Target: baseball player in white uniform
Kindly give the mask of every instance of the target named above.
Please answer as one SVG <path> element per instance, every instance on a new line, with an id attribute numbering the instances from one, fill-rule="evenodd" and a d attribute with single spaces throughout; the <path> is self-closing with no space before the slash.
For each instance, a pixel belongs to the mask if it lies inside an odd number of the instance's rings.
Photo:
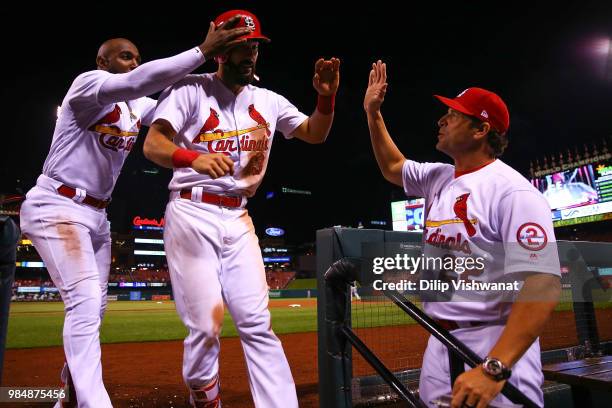
<path id="1" fill-rule="evenodd" d="M 298 407 L 294 381 L 280 342 L 272 331 L 264 266 L 253 224 L 245 207 L 248 197 L 253 196 L 265 173 L 275 131 L 280 131 L 287 138 L 295 137 L 309 143 L 325 142 L 333 121 L 334 99 L 339 83 L 339 59 L 316 61 L 313 85 L 319 95 L 317 109 L 310 117 L 303 114 L 285 98 L 269 90 L 253 86 L 259 43 L 269 41 L 262 33 L 257 16 L 242 10 L 231 10 L 214 20 L 218 25 L 237 13 L 245 16 L 239 24 L 254 28 L 246 44 L 235 47 L 217 59 L 219 66 L 216 73 L 189 76 L 162 93 L 144 147 L 145 155 L 157 164 L 175 170 L 169 188 L 171 192 L 165 215 L 164 241 L 177 310 L 189 333 L 184 343 L 183 377 L 190 391 L 190 400 L 194 407 L 219 407 L 219 336 L 223 320 L 225 302 L 238 330 L 246 358 L 249 382 L 255 406 L 265 408 Z"/>
<path id="2" fill-rule="evenodd" d="M 505 382 L 509 381 L 535 403 L 543 407 L 541 362 L 538 336 L 554 309 L 560 294 L 560 270 L 550 210 L 543 196 L 521 175 L 498 159 L 507 144 L 506 134 L 509 124 L 509 113 L 503 100 L 492 92 L 479 88 L 468 88 L 453 99 L 436 96 L 449 110 L 438 122 L 439 132 L 436 148 L 454 159 L 454 165 L 439 163 L 419 163 L 405 158 L 395 145 L 386 129 L 380 109 L 387 89 L 386 65 L 379 61 L 372 68 L 364 101 L 373 149 L 381 171 L 387 180 L 404 188 L 407 195 L 425 197 L 426 221 L 424 236 L 424 250 L 426 257 L 450 256 L 456 259 L 469 256 L 480 256 L 485 266 L 466 275 L 451 272 L 454 280 L 468 282 L 510 282 L 514 279 L 520 280 L 514 302 L 503 301 L 504 295 L 500 293 L 459 291 L 449 301 L 424 302 L 425 312 L 482 357 L 486 362 L 476 368 L 460 367 L 462 372 L 451 385 L 448 353 L 446 347 L 431 336 L 424 357 L 419 387 L 421 399 L 428 404 L 446 394 L 452 394 L 452 407 L 486 407 L 490 401 L 509 402 L 499 394 Z"/>
<path id="3" fill-rule="evenodd" d="M 102 380 L 99 329 L 106 305 L 107 284 L 111 257 L 110 227 L 105 210 L 125 159 L 133 147 L 141 125 L 151 125 L 156 101 L 145 96 L 155 93 L 183 78 L 203 63 L 206 57 L 211 58 L 225 51 L 227 47 L 246 42 L 238 37 L 250 32 L 249 28 L 229 28 L 239 20 L 235 19 L 218 30 L 212 22 L 206 40 L 200 45 L 173 57 L 152 61 L 140 66 L 140 56 L 137 47 L 126 39 L 110 39 L 100 47 L 96 61 L 98 69 L 81 74 L 75 79 L 63 101 L 55 129 L 50 151 L 36 185 L 28 192 L 20 214 L 22 231 L 29 237 L 43 260 L 54 283 L 59 290 L 65 305 L 65 317 L 63 333 L 64 348 L 67 364 L 62 371 L 62 381 L 68 385 L 71 375 L 79 407 L 111 407 L 111 402 Z"/>

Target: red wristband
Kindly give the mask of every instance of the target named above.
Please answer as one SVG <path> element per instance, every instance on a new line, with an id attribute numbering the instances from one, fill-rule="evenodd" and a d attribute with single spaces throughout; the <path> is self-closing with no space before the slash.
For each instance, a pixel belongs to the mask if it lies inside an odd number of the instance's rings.
<path id="1" fill-rule="evenodd" d="M 190 167 L 192 163 L 200 154 L 192 150 L 188 150 L 183 148 L 179 148 L 175 150 L 172 156 L 172 161 L 174 168 L 181 168 Z"/>
<path id="2" fill-rule="evenodd" d="M 328 115 L 333 113 L 334 112 L 335 100 L 335 93 L 333 94 L 328 96 L 318 95 L 317 108 L 317 109 L 320 113 Z"/>

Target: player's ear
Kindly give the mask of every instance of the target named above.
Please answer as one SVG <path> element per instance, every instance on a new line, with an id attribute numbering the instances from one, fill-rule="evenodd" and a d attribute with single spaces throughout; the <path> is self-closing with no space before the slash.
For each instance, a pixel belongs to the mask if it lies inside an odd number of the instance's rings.
<path id="1" fill-rule="evenodd" d="M 102 56 L 97 56 L 96 58 L 96 62 L 98 69 L 104 70 L 108 71 L 108 59 L 107 59 Z"/>
<path id="2" fill-rule="evenodd" d="M 475 129 L 474 138 L 478 140 L 481 140 L 487 137 L 491 129 L 491 125 L 487 122 L 482 122 L 475 126 L 474 127 Z"/>

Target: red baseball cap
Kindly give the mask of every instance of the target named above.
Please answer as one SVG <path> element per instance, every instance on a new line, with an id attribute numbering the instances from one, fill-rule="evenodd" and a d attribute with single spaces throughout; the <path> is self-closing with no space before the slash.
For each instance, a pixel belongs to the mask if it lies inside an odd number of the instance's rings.
<path id="1" fill-rule="evenodd" d="M 263 40 L 267 42 L 271 41 L 268 37 L 264 36 L 261 32 L 261 28 L 260 23 L 257 17 L 252 13 L 248 11 L 244 10 L 231 10 L 223 13 L 217 17 L 214 21 L 216 27 L 217 27 L 224 22 L 237 15 L 243 16 L 235 27 L 235 28 L 246 27 L 252 28 L 253 31 L 249 34 L 248 34 L 238 38 L 242 39 L 256 39 Z"/>
<path id="2" fill-rule="evenodd" d="M 481 88 L 473 87 L 465 90 L 453 99 L 437 95 L 433 95 L 444 104 L 450 108 L 488 123 L 498 132 L 502 134 L 507 132 L 509 125 L 509 113 L 506 105 L 498 95 L 490 91 Z"/>

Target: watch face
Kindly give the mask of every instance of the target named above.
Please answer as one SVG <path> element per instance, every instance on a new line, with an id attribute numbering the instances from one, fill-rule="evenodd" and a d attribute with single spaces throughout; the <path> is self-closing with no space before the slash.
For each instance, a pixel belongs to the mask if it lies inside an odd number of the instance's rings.
<path id="1" fill-rule="evenodd" d="M 492 375 L 496 375 L 501 374 L 502 370 L 502 367 L 499 361 L 493 360 L 489 360 L 486 365 L 487 367 L 487 371 L 489 371 Z"/>

